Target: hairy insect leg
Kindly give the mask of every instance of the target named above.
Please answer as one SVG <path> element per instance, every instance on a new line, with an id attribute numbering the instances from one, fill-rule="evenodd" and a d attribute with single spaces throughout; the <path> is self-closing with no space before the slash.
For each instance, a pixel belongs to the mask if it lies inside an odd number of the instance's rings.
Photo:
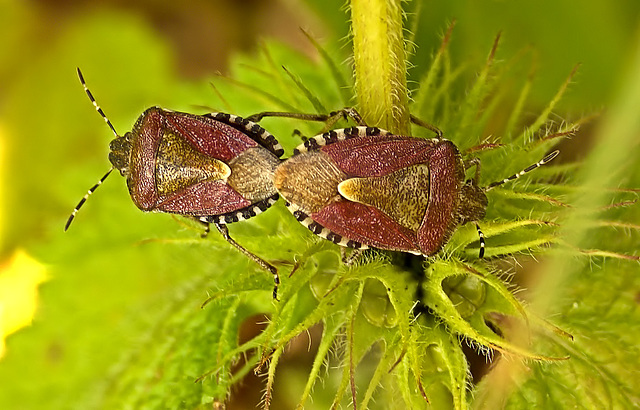
<path id="1" fill-rule="evenodd" d="M 326 122 L 325 129 L 326 130 L 332 129 L 335 124 L 342 119 L 350 119 L 360 126 L 366 126 L 361 116 L 356 109 L 349 107 L 342 108 L 343 109 L 326 114 L 314 114 L 285 112 L 276 112 L 268 111 L 262 112 L 248 116 L 246 119 L 253 122 L 258 122 L 266 117 L 278 117 L 291 118 L 309 121 Z"/>
<path id="2" fill-rule="evenodd" d="M 243 247 L 230 237 L 228 227 L 224 224 L 214 222 L 214 224 L 225 240 L 246 256 L 252 260 L 265 270 L 269 272 L 273 275 L 275 285 L 273 291 L 273 298 L 277 300 L 277 296 L 278 288 L 280 282 L 279 275 L 277 269 L 273 266 L 249 251 Z"/>
<path id="3" fill-rule="evenodd" d="M 204 229 L 202 233 L 200 234 L 201 238 L 207 238 L 210 232 L 210 223 L 203 220 L 197 217 L 193 217 L 192 219 L 200 224 Z"/>
<path id="4" fill-rule="evenodd" d="M 474 166 L 475 166 L 474 181 L 476 185 L 478 185 L 480 176 L 480 173 L 481 163 L 479 159 L 480 158 L 474 157 L 464 161 L 464 165 L 465 171 Z"/>
<path id="5" fill-rule="evenodd" d="M 367 126 L 362 117 L 356 109 L 352 107 L 346 107 L 342 109 L 331 113 L 330 114 L 331 117 L 335 117 L 353 120 L 357 125 L 362 126 Z"/>
<path id="6" fill-rule="evenodd" d="M 350 254 L 347 254 L 346 248 L 342 247 L 340 247 L 341 253 L 341 259 L 344 264 L 348 266 L 352 265 L 358 258 L 362 253 L 364 249 L 353 249 Z"/>
<path id="7" fill-rule="evenodd" d="M 292 135 L 292 136 L 300 138 L 301 141 L 302 139 L 302 142 L 306 142 L 309 138 L 303 134 L 300 130 L 296 129 L 294 129 Z"/>
<path id="8" fill-rule="evenodd" d="M 367 126 L 359 113 L 355 108 L 351 107 L 346 107 L 342 109 L 330 113 L 327 120 L 325 122 L 325 127 L 319 133 L 324 133 L 334 128 L 335 124 L 340 120 L 343 119 L 347 120 L 350 119 L 355 122 L 359 126 Z"/>
<path id="9" fill-rule="evenodd" d="M 258 113 L 245 117 L 245 119 L 253 122 L 257 122 L 261 121 L 264 117 L 279 117 L 299 119 L 309 121 L 325 122 L 332 116 L 324 114 L 312 114 L 289 112 L 282 112 L 266 111 Z"/>
<path id="10" fill-rule="evenodd" d="M 438 128 L 435 126 L 424 121 L 413 115 L 410 115 L 411 122 L 417 125 L 427 129 L 431 131 L 435 134 L 437 138 L 441 138 L 443 136 L 443 132 Z"/>

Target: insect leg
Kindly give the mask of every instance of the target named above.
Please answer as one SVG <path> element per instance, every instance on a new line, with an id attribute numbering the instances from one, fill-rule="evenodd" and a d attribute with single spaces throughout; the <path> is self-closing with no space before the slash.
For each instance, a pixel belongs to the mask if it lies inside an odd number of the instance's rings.
<path id="1" fill-rule="evenodd" d="M 210 222 L 207 221 L 198 217 L 193 217 L 192 219 L 196 221 L 202 225 L 204 229 L 204 231 L 200 234 L 201 238 L 206 238 L 208 235 L 210 231 Z"/>
<path id="2" fill-rule="evenodd" d="M 326 114 L 314 114 L 285 112 L 274 112 L 270 111 L 262 112 L 248 116 L 246 119 L 253 122 L 258 122 L 266 117 L 280 117 L 291 118 L 309 121 L 326 122 L 325 130 L 332 129 L 335 123 L 342 119 L 350 119 L 360 126 L 366 126 L 361 116 L 356 109 L 349 107 L 342 108 L 343 109 Z"/>
<path id="3" fill-rule="evenodd" d="M 348 266 L 352 265 L 358 257 L 362 254 L 363 250 L 364 249 L 353 249 L 350 254 L 347 255 L 346 248 L 342 247 L 340 247 L 341 253 L 341 259 L 344 264 Z"/>
<path id="4" fill-rule="evenodd" d="M 474 157 L 464 161 L 464 165 L 465 171 L 472 167 L 473 166 L 475 166 L 475 170 L 474 179 L 475 184 L 478 185 L 479 182 L 480 174 L 481 163 L 479 159 L 480 158 Z"/>
<path id="5" fill-rule="evenodd" d="M 273 298 L 277 300 L 277 294 L 278 288 L 280 281 L 277 269 L 273 266 L 249 251 L 243 247 L 230 237 L 228 229 L 226 225 L 220 223 L 214 222 L 214 224 L 225 240 L 246 256 L 252 260 L 265 270 L 270 272 L 273 275 L 275 284 L 273 291 Z"/>
<path id="6" fill-rule="evenodd" d="M 443 133 L 440 129 L 435 126 L 424 121 L 413 115 L 410 115 L 411 122 L 412 122 L 417 125 L 427 129 L 431 131 L 436 134 L 436 138 L 442 138 L 443 134 Z"/>

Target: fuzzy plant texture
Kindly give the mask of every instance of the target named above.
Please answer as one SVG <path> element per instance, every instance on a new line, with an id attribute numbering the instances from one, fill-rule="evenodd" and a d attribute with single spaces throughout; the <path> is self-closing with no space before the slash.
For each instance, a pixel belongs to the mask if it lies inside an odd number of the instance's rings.
<path id="1" fill-rule="evenodd" d="M 13 343 L 26 343 L 0 367 L 5 386 L 27 398 L 43 379 L 51 395 L 31 395 L 31 404 L 94 408 L 234 408 L 249 385 L 258 385 L 255 405 L 274 408 L 563 408 L 628 408 L 640 405 L 638 283 L 640 270 L 636 254 L 639 235 L 638 165 L 621 176 L 619 168 L 631 161 L 627 150 L 639 128 L 632 107 L 637 107 L 640 85 L 635 77 L 598 132 L 609 137 L 605 148 L 599 145 L 580 163 L 561 158 L 488 192 L 487 216 L 479 222 L 487 243 L 485 259 L 478 259 L 479 239 L 473 223 L 460 227 L 440 253 L 425 259 L 372 250 L 351 266 L 343 265 L 339 247 L 314 235 L 298 223 L 280 202 L 259 217 L 229 226 L 232 236 L 245 247 L 276 266 L 282 276 L 278 302 L 271 299 L 272 277 L 231 247 L 215 232 L 200 240 L 201 226 L 179 217 L 140 214 L 128 200 L 126 189 L 115 174 L 72 229 L 67 245 L 34 247 L 37 258 L 56 263 L 59 280 L 46 288 L 43 296 L 48 320 Z M 449 49 L 456 28 L 443 26 L 442 43 L 427 66 L 414 67 L 420 82 L 407 86 L 406 72 L 413 48 L 405 30 L 412 21 L 402 13 L 402 2 L 373 2 L 379 9 L 355 0 L 351 4 L 353 56 L 346 55 L 349 49 L 308 38 L 320 57 L 315 61 L 277 42 L 265 42 L 257 54 L 234 56 L 229 75 L 214 77 L 210 86 L 176 88 L 178 110 L 194 112 L 193 103 L 244 116 L 265 110 L 322 114 L 356 105 L 367 122 L 403 134 L 432 139 L 433 132 L 409 123 L 410 114 L 438 127 L 469 158 L 480 158 L 480 186 L 501 180 L 540 160 L 560 144 L 580 144 L 578 128 L 590 118 L 560 121 L 553 112 L 577 72 L 572 70 L 545 107 L 533 116 L 526 103 L 535 77 L 529 68 L 536 56 L 528 50 L 516 56 L 500 55 L 500 34 L 486 48 L 484 60 L 453 61 Z M 289 156 L 304 136 L 319 134 L 324 124 L 270 117 L 260 123 L 279 139 Z M 77 196 L 87 177 L 69 172 L 65 179 L 72 182 L 56 194 L 61 203 Z M 147 83 L 131 93 L 145 94 L 165 83 L 167 73 L 157 69 L 141 74 Z M 78 90 L 78 116 L 90 117 L 86 130 L 101 126 Z M 76 30 L 97 36 L 108 23 L 101 20 Z M 112 116 L 114 124 L 134 123 L 136 112 Z M 132 30 L 119 40 L 127 46 L 145 36 Z M 23 363 L 46 346 L 46 354 L 41 365 Z M 90 63 L 82 68 L 98 101 L 102 84 L 91 86 Z M 20 365 L 29 383 L 8 376 Z M 119 321 L 120 331 L 103 336 L 110 321 Z M 92 362 L 59 359 L 76 355 L 92 356 Z M 72 321 L 69 311 L 80 302 L 84 309 Z M 147 50 L 149 59 L 166 57 L 161 50 Z M 85 174 L 101 175 L 102 167 L 91 165 Z M 144 281 L 150 275 L 162 278 L 159 284 Z M 0 397 L 0 407 L 11 408 L 12 402 Z M 101 101 L 104 111 L 118 103 Z M 92 231 L 81 229 L 78 224 L 93 224 Z M 64 285 L 76 277 L 75 289 Z M 346 120 L 335 127 L 354 125 Z"/>

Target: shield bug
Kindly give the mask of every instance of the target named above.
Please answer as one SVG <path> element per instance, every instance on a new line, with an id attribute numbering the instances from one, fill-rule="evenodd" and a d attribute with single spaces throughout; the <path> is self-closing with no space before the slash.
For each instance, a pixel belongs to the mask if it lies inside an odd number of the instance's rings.
<path id="1" fill-rule="evenodd" d="M 522 175 L 552 160 L 558 152 L 553 152 L 540 161 L 517 174 L 483 188 L 478 186 L 477 160 L 465 162 L 453 142 L 441 138 L 429 139 L 399 136 L 374 127 L 353 127 L 328 132 L 310 139 L 296 149 L 293 156 L 279 165 L 274 174 L 274 185 L 297 220 L 317 235 L 344 247 L 363 249 L 370 247 L 429 256 L 436 254 L 447 242 L 457 227 L 468 222 L 475 222 L 484 217 L 488 202 L 485 191 Z M 476 164 L 476 178 L 465 181 L 466 169 Z M 480 237 L 480 258 L 484 253 L 484 238 L 476 222 Z"/>
<path id="2" fill-rule="evenodd" d="M 115 135 L 115 140 L 111 141 L 109 159 L 113 167 L 87 193 L 72 212 L 65 226 L 66 231 L 80 208 L 89 197 L 115 168 L 125 177 L 131 198 L 137 207 L 144 211 L 164 212 L 188 216 L 206 225 L 206 236 L 210 223 L 214 225 L 228 242 L 274 276 L 275 285 L 273 293 L 276 298 L 279 279 L 276 268 L 250 252 L 232 239 L 229 235 L 227 224 L 250 218 L 266 210 L 279 198 L 272 182 L 272 176 L 284 151 L 273 136 L 257 124 L 237 116 L 221 113 L 198 115 L 171 111 L 155 107 L 149 108 L 139 117 L 131 131 L 120 136 L 97 104 L 78 68 L 78 76 L 90 100 Z"/>

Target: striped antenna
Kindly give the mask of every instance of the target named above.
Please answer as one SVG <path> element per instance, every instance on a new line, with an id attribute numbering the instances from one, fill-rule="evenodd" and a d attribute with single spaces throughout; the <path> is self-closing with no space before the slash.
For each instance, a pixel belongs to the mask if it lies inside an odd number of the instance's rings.
<path id="1" fill-rule="evenodd" d="M 484 235 L 480 228 L 480 227 L 477 222 L 475 224 L 479 238 L 480 244 L 479 257 L 481 260 L 484 256 L 485 252 L 485 242 Z"/>
<path id="2" fill-rule="evenodd" d="M 516 179 L 522 176 L 527 173 L 532 171 L 546 164 L 556 158 L 559 153 L 559 150 L 555 150 L 536 163 L 531 165 L 519 172 L 504 179 L 500 181 L 494 182 L 488 185 L 485 189 L 485 192 L 497 186 L 499 186 L 505 183 Z"/>
<path id="3" fill-rule="evenodd" d="M 102 117 L 110 128 L 116 137 L 119 136 L 112 124 L 100 107 L 97 103 L 95 99 L 90 91 L 86 85 L 85 81 L 80 69 L 77 67 L 77 73 L 80 81 L 88 97 L 92 103 L 96 110 Z"/>
<path id="4" fill-rule="evenodd" d="M 67 231 L 74 218 L 78 211 L 83 205 L 89 197 L 104 181 L 110 174 L 114 169 L 112 166 L 107 173 L 92 187 L 88 191 L 80 201 L 74 209 L 72 213 L 69 217 L 65 225 L 64 231 Z"/>
<path id="5" fill-rule="evenodd" d="M 74 209 L 72 213 L 65 224 L 64 231 L 67 231 L 75 216 L 79 210 L 84 204 L 89 197 L 104 181 L 114 169 L 113 165 L 104 176 L 93 186 L 87 192 Z M 119 138 L 119 136 L 109 119 L 106 116 L 98 104 L 90 91 L 86 85 L 85 81 L 80 69 L 77 67 L 77 73 L 80 81 L 88 97 L 97 111 L 101 116 L 110 128 L 115 136 Z"/>

